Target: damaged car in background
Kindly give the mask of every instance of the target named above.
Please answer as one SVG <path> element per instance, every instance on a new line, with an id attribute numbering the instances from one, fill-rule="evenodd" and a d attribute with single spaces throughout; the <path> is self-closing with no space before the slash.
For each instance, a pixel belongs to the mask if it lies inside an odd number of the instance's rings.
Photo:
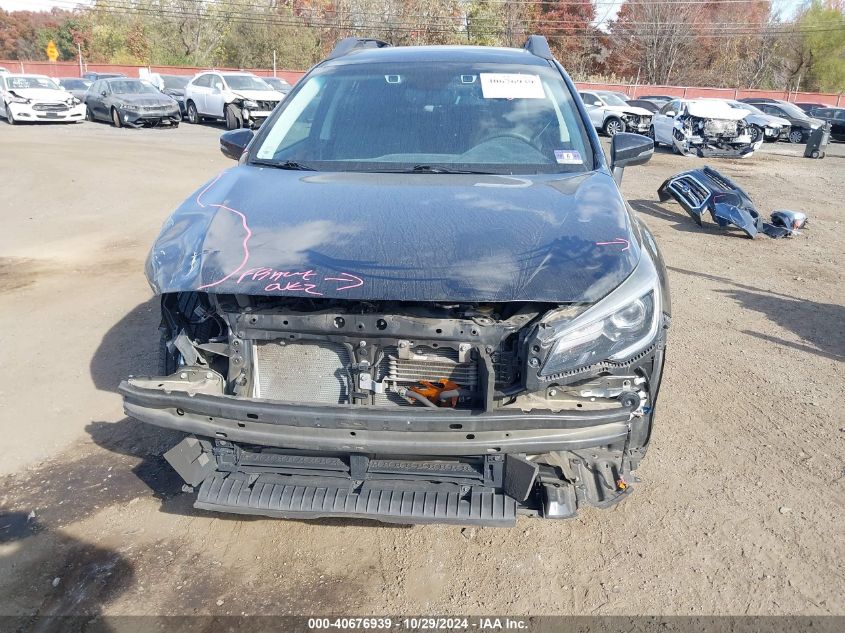
<path id="1" fill-rule="evenodd" d="M 542 37 L 531 36 L 523 49 L 468 47 L 391 47 L 381 41 L 348 38 L 302 79 L 258 132 L 237 129 L 221 136 L 221 150 L 239 164 L 203 186 L 166 221 L 149 254 L 145 274 L 161 300 L 161 375 L 129 378 L 120 384 L 126 414 L 188 435 L 164 455 L 189 486 L 197 489 L 196 508 L 279 517 L 356 517 L 403 523 L 436 522 L 512 526 L 518 514 L 567 519 L 584 506 L 608 507 L 629 495 L 650 441 L 663 368 L 670 306 L 665 270 L 653 236 L 625 202 L 617 185 L 624 167 L 648 161 L 654 148 L 647 137 L 619 132 L 612 141 L 609 164 L 572 83 Z"/>
<path id="2" fill-rule="evenodd" d="M 595 127 L 611 137 L 620 132 L 631 132 L 645 134 L 649 131 L 652 120 L 652 114 L 649 110 L 629 104 L 624 95 L 609 91 L 581 91 L 580 95 L 583 101 L 590 119 Z"/>
<path id="3" fill-rule="evenodd" d="M 673 148 L 675 152 L 684 155 L 696 155 L 700 157 L 718 157 L 741 158 L 750 157 L 763 144 L 763 137 L 753 140 L 751 131 L 745 119 L 749 112 L 745 110 L 734 108 L 722 100 L 708 99 L 689 100 L 685 99 L 674 99 L 662 107 L 658 113 L 654 115 L 649 133 L 656 145 L 662 144 Z"/>

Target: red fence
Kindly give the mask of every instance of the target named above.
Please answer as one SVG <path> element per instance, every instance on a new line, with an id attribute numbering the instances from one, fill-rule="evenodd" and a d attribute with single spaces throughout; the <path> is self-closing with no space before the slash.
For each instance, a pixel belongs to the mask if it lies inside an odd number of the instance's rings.
<path id="1" fill-rule="evenodd" d="M 664 95 L 681 98 L 693 98 L 706 97 L 725 98 L 764 97 L 782 99 L 795 102 L 807 102 L 822 103 L 835 106 L 845 105 L 845 97 L 841 94 L 718 88 L 595 83 L 577 82 L 576 86 L 580 89 L 609 90 L 622 92 L 633 98 L 645 95 Z M 0 67 L 4 67 L 11 72 L 23 72 L 47 75 L 53 77 L 80 77 L 80 66 L 76 62 L 34 62 L 6 61 L 0 60 Z M 118 72 L 130 77 L 138 77 L 141 66 L 105 64 L 85 64 L 82 71 L 101 72 Z M 149 71 L 163 74 L 192 75 L 207 68 L 192 67 L 150 66 Z M 275 74 L 293 84 L 305 73 L 301 71 L 279 70 Z M 274 71 L 266 69 L 246 69 L 260 76 L 272 76 Z M 219 70 L 241 70 L 230 68 L 219 68 Z"/>

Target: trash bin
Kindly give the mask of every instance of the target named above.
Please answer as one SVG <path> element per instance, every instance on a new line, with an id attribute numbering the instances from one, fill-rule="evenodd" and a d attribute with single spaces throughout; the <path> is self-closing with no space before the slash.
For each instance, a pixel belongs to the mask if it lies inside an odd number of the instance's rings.
<path id="1" fill-rule="evenodd" d="M 825 149 L 829 142 L 830 138 L 830 123 L 825 124 L 812 131 L 805 148 L 804 157 L 809 158 L 824 158 L 825 154 Z"/>

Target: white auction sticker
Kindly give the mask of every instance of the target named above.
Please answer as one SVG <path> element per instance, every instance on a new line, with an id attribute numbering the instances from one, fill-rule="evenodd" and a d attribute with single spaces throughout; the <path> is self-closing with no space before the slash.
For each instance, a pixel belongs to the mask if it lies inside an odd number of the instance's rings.
<path id="1" fill-rule="evenodd" d="M 579 152 L 574 150 L 554 150 L 555 159 L 558 164 L 583 164 L 583 161 Z"/>
<path id="2" fill-rule="evenodd" d="M 482 94 L 485 99 L 494 99 L 498 98 L 511 99 L 545 99 L 545 93 L 539 76 L 523 74 L 489 73 L 480 73 Z"/>

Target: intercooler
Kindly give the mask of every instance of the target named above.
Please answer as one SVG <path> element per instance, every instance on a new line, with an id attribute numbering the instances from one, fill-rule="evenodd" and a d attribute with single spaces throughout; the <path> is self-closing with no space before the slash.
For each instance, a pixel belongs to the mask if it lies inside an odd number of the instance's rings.
<path id="1" fill-rule="evenodd" d="M 314 342 L 288 343 L 271 341 L 254 344 L 254 394 L 256 398 L 315 404 L 344 404 L 349 402 L 349 389 L 352 362 L 349 351 L 343 344 L 330 342 Z M 443 379 L 456 383 L 463 389 L 474 391 L 478 389 L 478 361 L 473 357 L 462 363 L 457 350 L 449 347 L 432 347 L 419 345 L 413 348 L 409 358 L 400 358 L 397 346 L 384 346 L 372 378 L 377 382 L 387 380 L 389 384 L 405 387 L 416 385 L 421 381 L 436 382 Z M 411 404 L 394 391 L 373 394 L 373 404 L 390 406 Z"/>

